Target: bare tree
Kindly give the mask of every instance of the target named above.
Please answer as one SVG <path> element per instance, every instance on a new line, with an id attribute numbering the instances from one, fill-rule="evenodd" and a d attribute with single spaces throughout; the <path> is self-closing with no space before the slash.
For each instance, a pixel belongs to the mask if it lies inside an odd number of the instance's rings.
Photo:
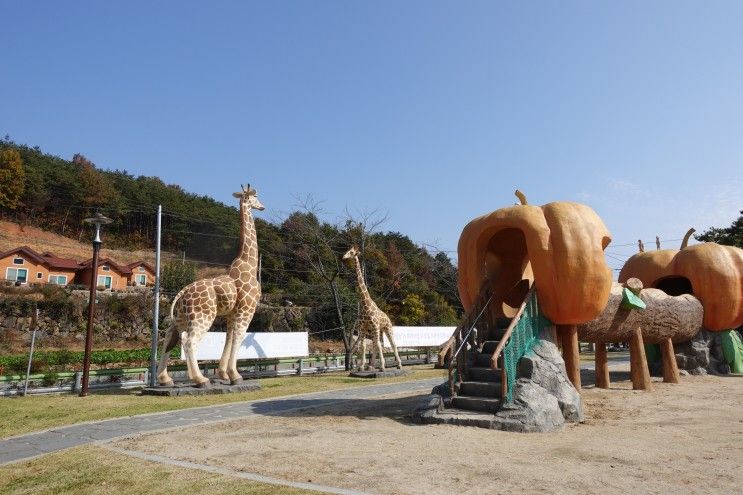
<path id="1" fill-rule="evenodd" d="M 345 267 L 340 258 L 347 243 L 347 236 L 342 228 L 324 223 L 320 219 L 323 213 L 320 202 L 316 201 L 311 195 L 298 200 L 298 204 L 301 214 L 293 214 L 284 222 L 291 230 L 298 242 L 295 251 L 295 255 L 306 263 L 313 273 L 322 280 L 328 291 L 333 303 L 344 346 L 346 360 L 346 369 L 350 369 L 353 349 L 353 323 L 344 314 L 344 304 L 339 284 L 342 280 L 341 274 L 345 272 Z"/>

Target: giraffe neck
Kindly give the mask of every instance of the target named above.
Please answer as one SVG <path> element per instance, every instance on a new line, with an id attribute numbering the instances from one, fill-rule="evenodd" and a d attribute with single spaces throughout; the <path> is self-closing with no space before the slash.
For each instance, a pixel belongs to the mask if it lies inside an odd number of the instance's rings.
<path id="1" fill-rule="evenodd" d="M 243 203 L 240 207 L 241 231 L 239 251 L 237 256 L 231 265 L 235 268 L 238 264 L 241 272 L 247 271 L 254 274 L 257 273 L 258 259 L 258 253 L 257 236 L 253 217 L 251 209 Z"/>
<path id="2" fill-rule="evenodd" d="M 365 283 L 361 266 L 358 256 L 354 257 L 356 274 L 357 276 L 357 287 L 362 299 L 362 304 L 369 305 L 372 300 L 367 287 Z"/>

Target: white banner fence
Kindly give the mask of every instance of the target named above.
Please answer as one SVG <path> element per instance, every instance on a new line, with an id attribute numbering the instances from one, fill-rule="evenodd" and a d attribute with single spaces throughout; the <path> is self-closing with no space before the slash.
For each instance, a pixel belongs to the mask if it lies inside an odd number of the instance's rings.
<path id="1" fill-rule="evenodd" d="M 308 332 L 248 332 L 238 351 L 237 358 L 242 360 L 249 359 L 303 357 L 309 357 Z M 398 348 L 419 347 L 437 347 L 445 343 L 457 327 L 419 327 L 397 326 L 393 328 L 395 342 Z M 225 332 L 208 332 L 204 336 L 197 349 L 196 360 L 217 360 L 221 357 L 225 340 Z M 383 342 L 386 348 L 391 348 L 390 344 L 384 336 Z M 185 352 L 181 348 L 181 359 L 185 359 Z"/>

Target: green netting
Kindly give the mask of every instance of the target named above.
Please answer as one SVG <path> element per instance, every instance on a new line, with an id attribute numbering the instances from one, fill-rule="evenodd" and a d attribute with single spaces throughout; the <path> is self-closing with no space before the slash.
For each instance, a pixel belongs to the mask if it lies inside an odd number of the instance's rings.
<path id="1" fill-rule="evenodd" d="M 644 346 L 646 354 L 647 362 L 650 363 L 661 362 L 661 352 L 659 344 L 645 344 Z"/>
<path id="2" fill-rule="evenodd" d="M 731 331 L 721 332 L 721 342 L 724 358 L 730 366 L 732 373 L 743 373 L 743 344 L 736 330 L 729 330 Z"/>
<path id="3" fill-rule="evenodd" d="M 517 370 L 519 361 L 524 354 L 529 351 L 543 328 L 551 324 L 541 312 L 538 303 L 535 290 L 528 299 L 524 312 L 516 325 L 510 338 L 503 351 L 503 365 L 506 371 L 507 387 L 506 401 L 511 402 L 513 395 L 513 390 L 517 377 Z"/>

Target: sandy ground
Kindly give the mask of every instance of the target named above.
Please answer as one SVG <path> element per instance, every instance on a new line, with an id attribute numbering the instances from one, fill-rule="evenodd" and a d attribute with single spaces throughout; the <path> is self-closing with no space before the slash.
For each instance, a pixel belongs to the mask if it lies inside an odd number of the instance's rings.
<path id="1" fill-rule="evenodd" d="M 120 441 L 118 446 L 173 458 L 287 479 L 385 494 L 586 493 L 739 493 L 743 492 L 743 376 L 721 377 L 683 377 L 680 385 L 655 383 L 655 392 L 632 391 L 625 372 L 609 391 L 585 387 L 584 396 L 587 421 L 580 425 L 570 425 L 560 432 L 545 434 L 521 434 L 445 425 L 418 426 L 409 422 L 410 413 L 420 397 L 396 396 L 307 410 L 288 416 L 264 416 Z"/>

